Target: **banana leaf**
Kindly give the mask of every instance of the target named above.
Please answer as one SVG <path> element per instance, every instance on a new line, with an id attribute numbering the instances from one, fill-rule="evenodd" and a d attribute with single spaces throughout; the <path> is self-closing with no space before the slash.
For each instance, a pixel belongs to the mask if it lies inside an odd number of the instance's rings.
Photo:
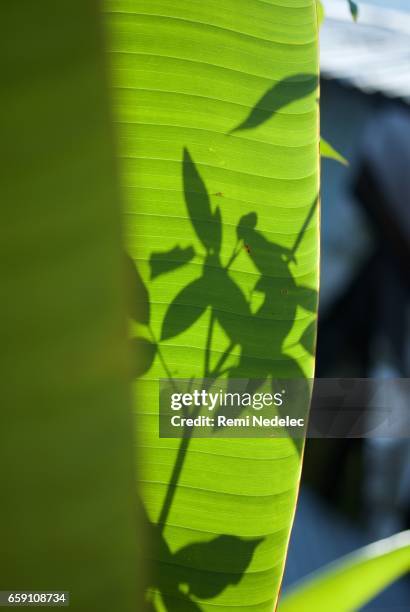
<path id="1" fill-rule="evenodd" d="M 312 378 L 315 358 L 299 341 L 316 319 L 318 279 L 319 157 L 318 86 L 318 23 L 315 0 L 106 0 L 105 15 L 125 213 L 127 251 L 130 258 L 129 281 L 135 301 L 130 309 L 132 339 L 144 356 L 136 369 L 138 397 L 134 407 L 140 430 L 139 471 L 147 532 L 153 541 L 150 559 L 155 566 L 146 592 L 150 608 L 159 611 L 272 611 L 277 602 L 299 485 L 303 444 L 292 439 L 176 439 L 158 438 L 158 379 L 196 379 L 238 379 Z"/>

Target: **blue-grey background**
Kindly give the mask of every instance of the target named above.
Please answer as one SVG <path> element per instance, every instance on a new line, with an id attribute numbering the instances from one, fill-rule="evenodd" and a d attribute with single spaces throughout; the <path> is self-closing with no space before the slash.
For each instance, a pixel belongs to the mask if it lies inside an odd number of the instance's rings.
<path id="1" fill-rule="evenodd" d="M 358 23 L 353 23 L 345 0 L 324 0 L 326 17 L 321 34 L 321 134 L 350 161 L 348 168 L 329 159 L 322 162 L 322 237 L 320 302 L 316 376 L 321 377 L 405 377 L 410 375 L 410 308 L 409 304 L 410 184 L 410 0 L 356 0 L 359 7 Z M 410 527 L 410 441 L 372 440 L 307 440 L 300 495 L 284 579 L 284 591 L 314 571 L 370 542 Z M 410 610 L 410 581 L 407 576 L 387 589 L 366 607 L 366 611 Z M 394 404 L 397 410 L 410 411 L 410 397 L 398 394 Z M 372 170 L 370 179 L 364 165 Z M 383 221 L 377 216 L 382 208 Z M 390 221 L 395 230 L 390 235 Z"/>

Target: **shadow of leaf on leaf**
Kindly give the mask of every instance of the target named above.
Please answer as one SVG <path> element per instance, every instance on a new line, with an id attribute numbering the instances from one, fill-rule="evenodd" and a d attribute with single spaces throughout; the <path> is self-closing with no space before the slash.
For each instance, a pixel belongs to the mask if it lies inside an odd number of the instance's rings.
<path id="1" fill-rule="evenodd" d="M 224 591 L 228 586 L 238 584 L 250 564 L 256 548 L 264 538 L 242 538 L 230 535 L 219 535 L 210 540 L 191 543 L 172 553 L 159 526 L 151 523 L 146 516 L 146 530 L 149 534 L 155 570 L 149 579 L 148 590 L 159 593 L 162 600 L 169 612 L 187 610 L 200 611 L 202 607 L 195 601 L 196 597 L 202 600 L 212 599 Z M 229 564 L 229 571 L 225 570 Z"/>
<path id="2" fill-rule="evenodd" d="M 212 207 L 211 197 L 201 174 L 188 149 L 184 147 L 182 163 L 183 196 L 192 230 L 193 243 L 197 239 L 203 252 L 197 253 L 193 245 L 183 248 L 178 244 L 167 250 L 152 253 L 149 259 L 151 283 L 164 274 L 169 274 L 199 257 L 203 264 L 197 267 L 197 276 L 184 287 L 178 287 L 167 308 L 161 324 L 160 342 L 156 342 L 150 323 L 149 292 L 132 261 L 131 317 L 150 330 L 152 341 L 142 337 L 134 338 L 135 347 L 145 355 L 143 362 L 136 369 L 138 377 L 148 371 L 157 355 L 168 377 L 170 371 L 161 352 L 161 344 L 191 329 L 203 315 L 210 313 L 203 350 L 203 378 L 215 380 L 223 376 L 232 381 L 237 378 L 251 379 L 250 386 L 254 392 L 263 382 L 292 378 L 305 378 L 300 365 L 284 349 L 284 343 L 293 327 L 299 306 L 312 313 L 316 310 L 317 294 L 315 290 L 297 284 L 290 265 L 296 262 L 295 255 L 314 214 L 318 198 L 314 201 L 291 249 L 272 241 L 258 226 L 258 216 L 253 210 L 238 219 L 232 254 L 228 257 L 222 256 L 223 232 L 221 207 Z M 238 584 L 251 563 L 254 553 L 263 538 L 246 538 L 222 533 L 206 541 L 191 542 L 177 549 L 172 549 L 172 534 L 165 537 L 169 516 L 191 439 L 189 435 L 181 440 L 162 504 L 157 525 L 146 519 L 146 529 L 153 544 L 152 553 L 154 572 L 149 582 L 148 590 L 151 609 L 172 612 L 201 612 L 200 600 L 209 600 L 218 596 L 229 586 Z M 255 128 L 272 118 L 280 110 L 296 100 L 302 99 L 317 91 L 318 77 L 312 74 L 298 74 L 274 84 L 257 102 L 246 118 L 229 133 Z M 233 264 L 242 257 L 250 258 L 254 270 L 247 277 L 251 285 L 249 298 L 233 273 Z M 215 351 L 214 343 L 216 323 L 223 330 L 226 349 Z M 213 185 L 213 196 L 224 197 L 226 186 Z M 291 439 L 300 455 L 304 440 Z M 256 305 L 252 301 L 254 293 L 260 297 Z M 302 333 L 300 342 L 303 346 L 306 339 Z M 311 325 L 304 333 L 310 337 Z M 158 596 L 162 600 L 158 608 L 156 603 Z"/>
<path id="3" fill-rule="evenodd" d="M 273 117 L 278 111 L 297 100 L 302 99 L 315 92 L 318 86 L 318 79 L 316 75 L 307 73 L 308 74 L 298 74 L 287 77 L 276 83 L 264 93 L 262 97 L 258 100 L 246 118 L 228 133 L 232 134 L 239 131 L 248 130 L 259 126 Z"/>
<path id="4" fill-rule="evenodd" d="M 195 255 L 195 252 L 192 246 L 183 249 L 177 246 L 167 252 L 156 252 L 152 253 L 149 260 L 151 273 L 149 278 L 152 280 L 161 275 L 175 270 L 189 263 Z"/>
<path id="5" fill-rule="evenodd" d="M 185 147 L 183 161 L 183 184 L 185 201 L 192 225 L 197 235 L 207 252 L 220 253 L 222 238 L 222 230 L 221 215 L 219 207 L 212 213 L 209 194 L 201 177 L 188 151 Z"/>

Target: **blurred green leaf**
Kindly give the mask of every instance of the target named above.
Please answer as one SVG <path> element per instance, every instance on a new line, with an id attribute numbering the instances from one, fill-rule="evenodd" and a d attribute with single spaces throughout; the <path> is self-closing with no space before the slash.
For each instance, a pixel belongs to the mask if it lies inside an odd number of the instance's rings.
<path id="1" fill-rule="evenodd" d="M 342 155 L 327 141 L 322 137 L 320 140 L 320 150 L 321 156 L 332 159 L 339 162 L 343 165 L 348 166 L 349 164 L 348 160 Z"/>
<path id="2" fill-rule="evenodd" d="M 18 0 L 0 3 L 1 125 L 2 142 L 0 172 L 0 263 L 1 285 L 0 314 L 1 355 L 0 360 L 0 473 L 1 489 L 0 522 L 0 590 L 70 590 L 72 612 L 130 612 L 139 609 L 136 518 L 134 465 L 130 397 L 127 381 L 129 367 L 118 182 L 116 175 L 99 3 L 92 0 L 41 1 Z"/>
<path id="3" fill-rule="evenodd" d="M 410 571 L 410 530 L 365 547 L 316 573 L 306 579 L 284 596 L 279 605 L 278 612 L 299 612 L 303 610 L 313 610 L 317 612 L 350 612 L 357 611 L 396 579 Z"/>

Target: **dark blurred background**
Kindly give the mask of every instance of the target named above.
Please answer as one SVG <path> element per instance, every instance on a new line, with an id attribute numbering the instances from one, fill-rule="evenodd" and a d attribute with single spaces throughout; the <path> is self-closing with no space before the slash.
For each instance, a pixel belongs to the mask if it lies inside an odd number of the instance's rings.
<path id="1" fill-rule="evenodd" d="M 321 281 L 316 376 L 320 378 L 334 377 L 359 378 L 410 378 L 410 35 L 410 0 L 359 0 L 359 20 L 354 24 L 344 0 L 328 0 L 324 2 L 326 17 L 321 33 L 321 134 L 350 162 L 348 167 L 326 158 L 322 163 L 322 226 Z M 368 543 L 410 527 L 410 439 L 312 439 L 307 442 L 301 492 L 289 553 L 284 583 L 285 589 L 323 565 Z M 410 579 L 404 578 L 381 594 L 365 610 L 410 610 Z M 393 400 L 397 421 L 410 409 L 410 398 L 398 395 Z"/>

